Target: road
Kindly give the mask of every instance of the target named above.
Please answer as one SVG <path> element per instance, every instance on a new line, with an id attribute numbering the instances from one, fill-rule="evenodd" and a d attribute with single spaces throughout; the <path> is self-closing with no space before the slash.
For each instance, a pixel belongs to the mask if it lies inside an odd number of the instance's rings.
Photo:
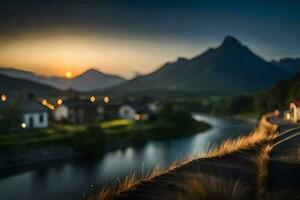
<path id="1" fill-rule="evenodd" d="M 275 144 L 272 151 L 270 155 L 269 170 L 269 177 L 270 175 L 269 184 L 269 191 L 273 194 L 277 196 L 279 195 L 281 200 L 283 198 L 296 199 L 300 199 L 300 143 L 300 124 L 288 123 L 284 122 L 280 119 L 276 119 L 272 122 L 279 124 L 279 130 L 280 136 L 276 139 Z"/>

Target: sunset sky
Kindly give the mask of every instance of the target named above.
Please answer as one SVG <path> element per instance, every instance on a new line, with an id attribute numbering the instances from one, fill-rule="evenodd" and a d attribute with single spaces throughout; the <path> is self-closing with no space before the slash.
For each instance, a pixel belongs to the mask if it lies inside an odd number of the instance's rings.
<path id="1" fill-rule="evenodd" d="M 153 71 L 168 61 L 173 61 L 180 57 L 192 57 L 211 47 L 218 45 L 226 35 L 233 35 L 257 53 L 269 60 L 285 57 L 300 57 L 300 4 L 295 1 L 233 1 L 167 0 L 158 1 L 152 0 L 114 0 L 110 1 L 92 0 L 67 0 L 63 1 L 53 0 L 49 1 L 29 0 L 23 1 L 5 0 L 1 2 L 0 13 L 0 66 L 8 66 L 32 71 L 43 74 L 63 76 L 66 71 L 72 71 L 75 76 L 89 68 L 96 68 L 104 72 L 116 74 L 129 78 L 137 72 L 144 74 Z"/>

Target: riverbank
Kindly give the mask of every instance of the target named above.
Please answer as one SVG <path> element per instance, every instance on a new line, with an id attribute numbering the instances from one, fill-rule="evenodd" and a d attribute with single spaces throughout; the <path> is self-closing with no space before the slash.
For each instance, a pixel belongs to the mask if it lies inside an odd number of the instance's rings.
<path id="1" fill-rule="evenodd" d="M 104 199 L 160 199 L 239 199 L 253 199 L 260 195 L 259 192 L 263 190 L 265 185 L 260 184 L 264 182 L 264 169 L 262 153 L 265 145 L 273 140 L 277 135 L 277 126 L 270 123 L 266 120 L 274 114 L 262 117 L 255 131 L 247 136 L 239 137 L 241 138 L 226 141 L 219 147 L 203 155 L 192 158 L 185 159 L 178 163 L 171 165 L 169 169 L 163 170 L 156 170 L 149 176 L 138 179 L 134 177 L 129 177 L 123 182 L 114 186 L 105 188 L 99 192 L 93 192 L 89 199 L 93 200 Z"/>
<path id="2" fill-rule="evenodd" d="M 98 127 L 89 128 L 82 126 L 61 126 L 43 131 L 39 131 L 35 133 L 23 133 L 12 135 L 1 135 L 0 154 L 0 169 L 3 175 L 8 171 L 17 171 L 18 168 L 23 169 L 31 166 L 35 167 L 44 163 L 65 160 L 70 160 L 78 158 L 93 159 L 99 157 L 103 153 L 117 149 L 129 147 L 139 146 L 150 140 L 165 140 L 175 138 L 184 137 L 204 131 L 210 128 L 209 124 L 202 122 L 198 122 L 191 118 L 184 119 L 188 127 L 178 123 L 174 123 L 168 126 L 151 122 L 127 122 L 118 120 L 117 123 L 112 121 L 103 123 Z"/>
<path id="3" fill-rule="evenodd" d="M 186 137 L 163 140 L 151 140 L 140 146 L 132 146 L 105 152 L 104 154 L 94 159 L 74 159 L 40 163 L 35 167 L 30 166 L 23 168 L 17 168 L 17 171 L 5 171 L 6 174 L 0 178 L 0 193 L 4 199 L 13 199 L 38 200 L 42 198 L 46 200 L 67 200 L 80 199 L 84 193 L 90 190 L 90 186 L 96 187 L 102 187 L 110 183 L 115 183 L 118 176 L 122 181 L 131 172 L 135 172 L 137 176 L 141 175 L 143 170 L 145 175 L 149 171 L 151 172 L 158 163 L 162 167 L 166 167 L 175 161 L 186 156 L 191 155 L 196 152 L 200 152 L 206 149 L 208 144 L 215 145 L 221 144 L 225 140 L 229 138 L 235 138 L 241 135 L 246 135 L 253 129 L 253 125 L 240 120 L 234 120 L 221 118 L 199 114 L 194 114 L 193 117 L 198 120 L 212 123 L 213 127 L 203 132 L 192 134 Z M 19 193 L 15 193 L 16 184 L 18 187 Z"/>

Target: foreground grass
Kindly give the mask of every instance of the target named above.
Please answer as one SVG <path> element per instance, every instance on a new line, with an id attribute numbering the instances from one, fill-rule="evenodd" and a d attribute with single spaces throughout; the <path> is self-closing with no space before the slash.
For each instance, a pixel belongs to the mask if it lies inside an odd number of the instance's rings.
<path id="1" fill-rule="evenodd" d="M 256 167 L 256 185 L 257 183 L 256 189 L 257 199 L 268 199 L 269 193 L 267 188 L 268 188 L 269 171 L 268 170 L 269 155 L 273 147 L 273 144 L 268 144 L 261 148 L 261 149 L 255 159 Z"/>
<path id="2" fill-rule="evenodd" d="M 206 176 L 200 175 L 197 177 L 195 177 L 191 180 L 184 186 L 183 186 L 185 193 L 180 195 L 179 194 L 178 200 L 197 200 L 201 199 L 208 200 L 238 200 L 242 199 L 246 192 L 248 192 L 249 188 L 242 185 L 240 181 L 229 180 L 225 180 L 212 176 L 204 175 Z"/>
<path id="3" fill-rule="evenodd" d="M 279 112 L 275 112 L 266 115 L 262 117 L 254 131 L 246 136 L 241 136 L 236 139 L 230 139 L 226 141 L 218 147 L 203 153 L 187 157 L 174 163 L 167 169 L 161 169 L 158 167 L 154 169 L 153 173 L 149 176 L 139 178 L 133 175 L 125 178 L 123 182 L 119 181 L 116 185 L 106 187 L 99 191 L 94 192 L 89 196 L 88 200 L 109 200 L 128 190 L 133 189 L 139 184 L 144 181 L 148 181 L 156 177 L 169 172 L 178 168 L 194 160 L 203 158 L 220 157 L 233 152 L 244 150 L 248 150 L 259 144 L 263 144 L 271 141 L 277 137 L 277 126 L 269 123 L 268 118 L 273 116 L 277 116 Z M 239 182 L 224 182 L 216 181 L 217 179 L 206 177 L 206 181 L 202 176 L 201 181 L 193 180 L 186 184 L 188 185 L 187 193 L 183 199 L 238 199 L 245 189 L 241 186 Z M 264 180 L 266 175 L 265 168 L 269 148 L 265 148 L 263 156 L 257 158 L 259 172 L 256 179 Z M 260 197 L 264 191 L 258 191 Z M 264 184 L 263 180 L 260 184 Z M 214 185 L 214 187 L 210 186 Z M 219 194 L 219 196 L 215 195 Z"/>

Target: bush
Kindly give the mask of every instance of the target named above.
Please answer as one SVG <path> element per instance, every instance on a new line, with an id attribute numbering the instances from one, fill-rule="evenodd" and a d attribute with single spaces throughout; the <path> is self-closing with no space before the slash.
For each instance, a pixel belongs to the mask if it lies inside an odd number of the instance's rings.
<path id="1" fill-rule="evenodd" d="M 104 150 L 106 142 L 106 136 L 102 129 L 99 127 L 91 127 L 89 128 L 83 132 L 78 132 L 74 134 L 76 134 L 73 138 L 72 143 L 73 147 L 80 151 L 80 152 L 83 156 L 92 157 L 93 157 L 100 153 Z"/>
<path id="2" fill-rule="evenodd" d="M 16 104 L 11 105 L 8 109 L 3 112 L 4 113 L 3 118 L 0 119 L 0 127 L 1 131 L 5 132 L 17 129 L 19 124 L 20 124 L 21 120 L 21 113 L 20 109 L 16 106 Z"/>

